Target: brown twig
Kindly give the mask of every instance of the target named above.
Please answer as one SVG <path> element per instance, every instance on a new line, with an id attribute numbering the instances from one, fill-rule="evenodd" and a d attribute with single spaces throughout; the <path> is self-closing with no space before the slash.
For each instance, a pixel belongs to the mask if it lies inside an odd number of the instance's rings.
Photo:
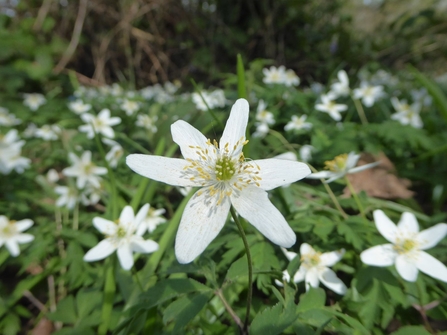
<path id="1" fill-rule="evenodd" d="M 44 0 L 38 12 L 38 14 L 35 22 L 33 26 L 33 30 L 36 32 L 40 30 L 47 15 L 51 6 L 51 4 L 53 0 Z"/>

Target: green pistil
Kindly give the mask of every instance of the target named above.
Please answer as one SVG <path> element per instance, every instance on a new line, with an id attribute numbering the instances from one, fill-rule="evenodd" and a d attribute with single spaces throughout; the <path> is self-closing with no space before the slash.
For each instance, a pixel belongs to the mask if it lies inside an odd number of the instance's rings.
<path id="1" fill-rule="evenodd" d="M 117 231 L 116 236 L 119 238 L 124 238 L 126 235 L 126 230 L 124 228 L 120 227 L 119 227 Z"/>
<path id="2" fill-rule="evenodd" d="M 409 252 L 415 248 L 416 244 L 415 240 L 407 239 L 401 244 L 393 246 L 397 253 L 402 254 Z"/>
<path id="3" fill-rule="evenodd" d="M 215 169 L 216 178 L 219 180 L 224 181 L 230 180 L 234 175 L 236 170 L 235 169 L 235 165 L 233 161 L 228 157 L 224 156 L 221 158 L 216 162 Z"/>

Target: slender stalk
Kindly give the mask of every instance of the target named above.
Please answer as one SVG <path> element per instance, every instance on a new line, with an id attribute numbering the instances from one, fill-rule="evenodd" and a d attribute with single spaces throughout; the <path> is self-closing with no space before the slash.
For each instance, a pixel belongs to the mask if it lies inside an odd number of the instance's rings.
<path id="1" fill-rule="evenodd" d="M 244 326 L 241 320 L 234 311 L 228 303 L 225 298 L 221 289 L 217 289 L 215 292 L 215 293 L 221 300 L 225 308 L 232 318 L 239 328 L 241 333 L 243 333 L 244 329 Z"/>
<path id="2" fill-rule="evenodd" d="M 424 304 L 422 298 L 422 294 L 423 296 L 422 290 L 420 286 L 420 284 L 416 283 L 417 288 L 418 292 L 418 299 L 420 304 L 419 306 L 419 310 L 418 310 L 421 315 L 422 319 L 423 319 L 424 325 L 428 332 L 429 332 L 432 334 L 436 334 L 436 333 L 431 326 L 428 320 L 425 309 Z"/>
<path id="3" fill-rule="evenodd" d="M 364 111 L 363 107 L 360 101 L 359 100 L 352 97 L 352 99 L 356 108 L 358 114 L 363 125 L 367 125 L 368 123 L 365 112 Z"/>
<path id="4" fill-rule="evenodd" d="M 144 290 L 137 272 L 134 266 L 133 265 L 132 270 L 133 276 L 138 285 L 139 289 L 140 287 L 141 292 L 144 292 Z"/>
<path id="5" fill-rule="evenodd" d="M 73 230 L 78 230 L 79 228 L 79 203 L 77 200 L 73 214 Z"/>
<path id="6" fill-rule="evenodd" d="M 355 190 L 352 185 L 347 176 L 345 176 L 345 179 L 348 187 L 357 205 L 361 215 L 364 218 L 366 218 L 364 209 L 358 196 Z"/>
<path id="7" fill-rule="evenodd" d="M 249 320 L 253 289 L 252 290 L 253 276 L 252 261 L 249 246 L 243 228 L 235 211 L 231 205 L 230 212 L 238 228 L 243 241 L 246 252 L 247 259 L 248 265 L 248 290 L 247 303 L 246 314 L 243 328 L 241 334 L 248 334 L 248 324 Z"/>
<path id="8" fill-rule="evenodd" d="M 109 327 L 113 305 L 114 297 L 116 288 L 114 274 L 114 270 L 116 258 L 112 257 L 106 266 L 105 274 L 106 278 L 105 277 L 104 294 L 104 299 L 102 309 L 102 322 L 98 329 L 98 335 L 105 335 Z"/>
<path id="9" fill-rule="evenodd" d="M 240 54 L 237 54 L 237 75 L 238 83 L 237 87 L 238 91 L 238 97 L 241 98 L 247 98 L 247 96 L 245 84 L 245 72 L 243 63 L 242 58 Z"/>
<path id="10" fill-rule="evenodd" d="M 324 179 L 321 179 L 321 181 L 326 190 L 326 191 L 337 209 L 344 218 L 346 219 L 348 216 L 342 208 L 335 195 L 328 184 Z"/>

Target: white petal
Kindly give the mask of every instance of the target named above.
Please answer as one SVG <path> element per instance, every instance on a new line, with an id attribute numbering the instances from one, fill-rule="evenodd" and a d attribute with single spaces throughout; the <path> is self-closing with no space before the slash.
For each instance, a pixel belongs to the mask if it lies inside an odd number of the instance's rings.
<path id="1" fill-rule="evenodd" d="M 263 178 L 259 181 L 261 189 L 270 190 L 283 185 L 289 184 L 308 176 L 311 172 L 307 164 L 304 163 L 272 158 L 272 159 L 255 160 L 249 164 L 254 164 L 260 167 L 259 177 Z"/>
<path id="2" fill-rule="evenodd" d="M 375 223 L 376 227 L 382 236 L 387 240 L 392 243 L 396 243 L 396 238 L 397 228 L 395 224 L 390 220 L 382 210 L 376 210 L 373 212 L 373 216 Z"/>
<path id="3" fill-rule="evenodd" d="M 198 154 L 196 153 L 197 149 L 196 147 L 205 148 L 207 147 L 207 138 L 198 130 L 183 120 L 179 120 L 171 125 L 171 132 L 173 139 L 173 141 L 179 145 L 182 154 L 185 159 L 189 158 L 195 160 L 200 158 Z"/>
<path id="4" fill-rule="evenodd" d="M 336 173 L 329 171 L 321 171 L 319 172 L 310 174 L 305 178 L 312 179 L 321 179 L 328 178 L 332 177 L 336 175 Z"/>
<path id="5" fill-rule="evenodd" d="M 110 241 L 106 240 L 102 240 L 94 247 L 87 252 L 84 257 L 84 261 L 89 262 L 103 259 L 107 257 L 115 251 L 116 249 Z"/>
<path id="6" fill-rule="evenodd" d="M 369 265 L 382 267 L 389 266 L 393 264 L 397 255 L 393 248 L 393 244 L 385 244 L 383 245 L 379 245 L 368 249 L 364 251 L 359 255 L 363 263 Z"/>
<path id="7" fill-rule="evenodd" d="M 15 236 L 15 240 L 20 244 L 27 243 L 33 241 L 35 237 L 33 235 L 29 234 L 20 234 Z"/>
<path id="8" fill-rule="evenodd" d="M 15 257 L 19 255 L 20 253 L 19 245 L 18 244 L 15 240 L 7 240 L 5 243 L 5 245 L 8 250 L 13 257 Z"/>
<path id="9" fill-rule="evenodd" d="M 190 163 L 187 161 L 182 159 L 170 158 L 159 156 L 136 154 L 132 154 L 126 157 L 126 164 L 135 172 L 145 177 L 169 184 L 168 185 L 189 187 L 199 186 L 194 182 L 187 178 L 183 177 L 184 168 Z"/>
<path id="10" fill-rule="evenodd" d="M 323 266 L 331 267 L 339 261 L 340 261 L 343 256 L 345 253 L 345 249 L 342 249 L 338 251 L 329 252 L 321 254 L 320 258 L 321 262 L 320 264 Z"/>
<path id="11" fill-rule="evenodd" d="M 295 274 L 293 278 L 293 282 L 296 283 L 298 283 L 304 281 L 306 276 L 307 270 L 307 269 L 302 266 L 300 266 L 298 270 Z"/>
<path id="12" fill-rule="evenodd" d="M 315 288 L 319 286 L 319 281 L 317 268 L 313 267 L 314 268 L 310 268 L 305 275 L 306 289 L 307 291 L 309 288 L 309 286 L 311 286 Z"/>
<path id="13" fill-rule="evenodd" d="M 355 167 L 360 157 L 360 154 L 356 154 L 353 151 L 349 153 L 347 158 L 346 161 L 346 167 L 349 169 Z"/>
<path id="14" fill-rule="evenodd" d="M 228 119 L 222 136 L 219 143 L 219 148 L 224 148 L 227 142 L 232 149 L 241 138 L 245 138 L 245 134 L 247 126 L 249 113 L 249 105 L 246 99 L 238 99 L 233 106 L 231 110 L 230 115 Z"/>
<path id="15" fill-rule="evenodd" d="M 210 198 L 207 192 L 199 190 L 188 202 L 182 216 L 178 231 L 176 236 L 175 247 L 175 253 L 179 263 L 185 264 L 194 260 L 197 256 L 201 254 L 222 229 L 226 221 L 230 206 L 230 201 L 226 199 L 218 205 L 216 203 L 218 199 L 214 197 Z"/>
<path id="16" fill-rule="evenodd" d="M 138 239 L 134 239 L 133 241 L 132 239 L 132 249 L 134 252 L 145 253 L 150 253 L 154 252 L 158 250 L 159 246 L 155 241 L 149 240 Z"/>
<path id="17" fill-rule="evenodd" d="M 327 287 L 333 291 L 341 295 L 343 295 L 346 293 L 347 289 L 346 285 L 336 276 L 335 272 L 328 268 L 323 269 L 325 270 L 319 272 L 319 280 Z"/>
<path id="18" fill-rule="evenodd" d="M 296 240 L 296 235 L 277 208 L 269 201 L 267 192 L 257 187 L 252 186 L 248 186 L 241 191 L 239 195 L 231 194 L 231 202 L 238 213 L 254 226 L 266 237 L 272 242 L 280 246 L 287 248 L 295 244 Z"/>
<path id="19" fill-rule="evenodd" d="M 15 223 L 17 230 L 17 231 L 22 232 L 26 230 L 32 226 L 34 222 L 30 219 L 26 219 L 18 221 Z"/>
<path id="20" fill-rule="evenodd" d="M 113 235 L 116 233 L 117 229 L 117 225 L 112 221 L 99 217 L 95 217 L 93 220 L 93 224 L 96 229 L 105 235 Z"/>
<path id="21" fill-rule="evenodd" d="M 128 227 L 133 224 L 134 224 L 134 218 L 135 220 L 133 208 L 130 206 L 125 206 L 120 215 L 119 219 L 120 225 L 122 225 L 124 227 Z"/>
<path id="22" fill-rule="evenodd" d="M 400 231 L 412 233 L 418 233 L 419 231 L 419 226 L 416 218 L 414 214 L 409 212 L 403 212 L 401 216 L 400 220 L 397 225 L 398 230 Z"/>
<path id="23" fill-rule="evenodd" d="M 135 223 L 138 225 L 140 225 L 141 221 L 142 221 L 145 219 L 150 208 L 150 204 L 145 204 L 138 212 L 135 218 Z"/>
<path id="24" fill-rule="evenodd" d="M 415 263 L 416 267 L 422 272 L 434 278 L 438 279 L 442 281 L 447 282 L 447 267 L 441 262 L 426 252 L 420 251 L 417 259 Z"/>
<path id="25" fill-rule="evenodd" d="M 380 164 L 380 162 L 375 162 L 367 164 L 366 164 L 355 167 L 348 170 L 348 173 L 352 174 L 355 173 L 366 170 L 367 169 L 374 167 Z"/>
<path id="26" fill-rule="evenodd" d="M 285 153 L 278 155 L 272 158 L 277 159 L 281 159 L 293 161 L 297 161 L 297 157 L 295 153 L 291 152 L 285 152 Z M 302 115 L 305 116 L 307 115 Z M 293 119 L 293 116 L 292 117 Z"/>
<path id="27" fill-rule="evenodd" d="M 419 243 L 419 249 L 424 250 L 431 248 L 438 244 L 440 240 L 442 240 L 447 234 L 447 224 L 444 223 L 440 223 L 432 227 L 422 231 L 418 234 L 416 238 Z"/>
<path id="28" fill-rule="evenodd" d="M 293 260 L 297 255 L 297 253 L 289 251 L 284 248 L 281 248 L 281 249 L 286 257 L 289 261 Z"/>
<path id="29" fill-rule="evenodd" d="M 306 243 L 302 243 L 300 247 L 300 252 L 301 256 L 309 254 L 313 254 L 315 253 L 315 249 L 314 251 L 313 247 Z"/>
<path id="30" fill-rule="evenodd" d="M 398 255 L 396 258 L 395 266 L 397 271 L 402 278 L 410 282 L 415 282 L 417 279 L 418 272 L 418 268 L 416 267 L 415 260 L 412 259 L 403 254 L 404 255 Z M 419 257 L 421 255 L 418 255 L 418 259 Z"/>
<path id="31" fill-rule="evenodd" d="M 120 246 L 117 251 L 118 258 L 121 266 L 124 270 L 128 270 L 131 269 L 134 263 L 131 249 L 129 244 L 125 244 L 125 245 Z"/>

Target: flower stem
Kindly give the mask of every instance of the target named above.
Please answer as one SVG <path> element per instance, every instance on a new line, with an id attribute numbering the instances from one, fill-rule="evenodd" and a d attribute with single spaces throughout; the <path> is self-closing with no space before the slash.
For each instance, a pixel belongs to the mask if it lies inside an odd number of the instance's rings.
<path id="1" fill-rule="evenodd" d="M 241 333 L 243 333 L 244 325 L 243 325 L 241 320 L 240 319 L 228 303 L 223 295 L 223 293 L 221 289 L 217 289 L 215 292 L 215 293 L 221 300 L 225 308 L 235 322 L 239 328 Z"/>
<path id="2" fill-rule="evenodd" d="M 252 299 L 252 291 L 253 273 L 251 255 L 248 243 L 243 228 L 235 211 L 231 205 L 230 212 L 238 228 L 243 241 L 246 252 L 247 259 L 248 265 L 248 290 L 247 303 L 246 316 L 244 322 L 244 326 L 242 330 L 242 334 L 248 334 L 248 324 L 249 318 Z"/>
<path id="3" fill-rule="evenodd" d="M 354 103 L 358 114 L 363 125 L 367 125 L 368 123 L 363 107 L 361 103 L 358 99 L 352 98 L 352 99 Z"/>
<path id="4" fill-rule="evenodd" d="M 114 297 L 116 288 L 114 274 L 114 266 L 116 261 L 116 257 L 112 257 L 106 266 L 105 274 L 106 278 L 105 277 L 104 294 L 104 299 L 102 309 L 102 322 L 98 329 L 98 335 L 105 335 L 109 327 L 113 305 Z"/>
<path id="5" fill-rule="evenodd" d="M 322 183 L 326 190 L 326 191 L 337 209 L 344 218 L 345 220 L 348 216 L 345 212 L 341 206 L 332 190 L 328 184 L 324 179 L 321 179 Z"/>
<path id="6" fill-rule="evenodd" d="M 418 292 L 418 298 L 420 305 L 419 304 L 420 309 L 418 309 L 419 313 L 420 313 L 423 320 L 424 325 L 428 332 L 429 332 L 432 334 L 436 334 L 432 327 L 431 326 L 428 320 L 424 306 L 423 300 L 422 298 L 423 294 L 422 289 L 420 283 L 416 283 L 416 285 Z"/>
<path id="7" fill-rule="evenodd" d="M 345 176 L 345 179 L 348 187 L 350 191 L 352 196 L 354 199 L 363 218 L 366 218 L 364 209 L 358 196 L 352 184 L 349 180 L 347 176 Z"/>

